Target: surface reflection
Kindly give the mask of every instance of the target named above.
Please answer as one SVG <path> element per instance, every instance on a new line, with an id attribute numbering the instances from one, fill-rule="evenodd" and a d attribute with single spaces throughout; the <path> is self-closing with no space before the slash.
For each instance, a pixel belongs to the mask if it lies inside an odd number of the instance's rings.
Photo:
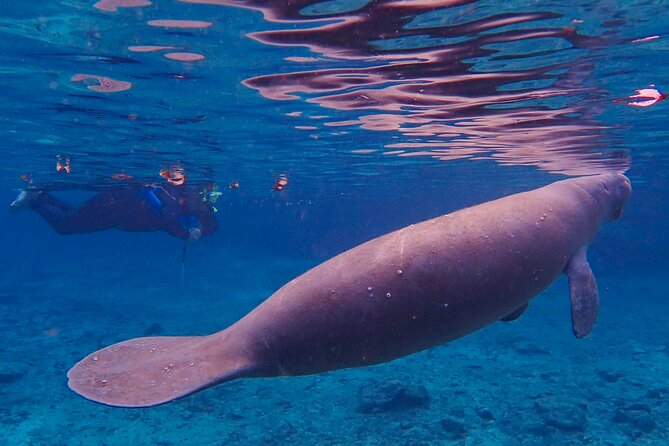
<path id="1" fill-rule="evenodd" d="M 607 108 L 606 94 L 592 82 L 595 66 L 591 50 L 607 45 L 605 36 L 590 37 L 574 28 L 581 23 L 549 11 L 482 14 L 474 1 L 317 2 L 311 1 L 277 2 L 266 0 L 180 0 L 185 3 L 216 4 L 260 10 L 267 21 L 289 24 L 290 29 L 249 33 L 250 38 L 269 45 L 307 47 L 319 57 L 288 57 L 287 61 L 301 64 L 305 69 L 247 78 L 243 84 L 274 100 L 305 100 L 323 107 L 353 113 L 351 118 L 321 122 L 324 127 L 357 126 L 368 130 L 400 132 L 402 142 L 386 145 L 387 154 L 403 156 L 427 156 L 442 160 L 462 158 L 491 158 L 503 164 L 532 165 L 549 171 L 575 175 L 627 169 L 628 160 L 625 154 L 606 150 L 609 144 L 608 128 L 596 119 Z M 295 24 L 304 25 L 305 29 L 295 29 Z"/>
<path id="2" fill-rule="evenodd" d="M 102 76 L 89 74 L 76 74 L 70 78 L 73 83 L 80 83 L 86 86 L 87 89 L 98 92 L 105 93 L 112 93 L 124 91 L 129 89 L 133 86 L 130 82 L 117 80 Z"/>

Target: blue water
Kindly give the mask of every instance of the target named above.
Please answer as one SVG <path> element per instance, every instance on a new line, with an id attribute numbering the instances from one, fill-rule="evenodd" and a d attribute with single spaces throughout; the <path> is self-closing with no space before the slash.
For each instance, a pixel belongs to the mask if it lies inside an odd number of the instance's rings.
<path id="1" fill-rule="evenodd" d="M 222 444 L 591 445 L 667 444 L 669 440 L 669 305 L 667 301 L 669 152 L 666 147 L 669 101 L 634 107 L 636 89 L 666 90 L 668 8 L 664 2 L 496 2 L 492 1 L 418 2 L 211 0 L 131 2 L 114 10 L 113 1 L 6 1 L 0 5 L 0 112 L 2 203 L 8 204 L 30 183 L 72 203 L 81 203 L 95 193 L 124 184 L 121 173 L 140 183 L 161 184 L 160 170 L 183 167 L 190 185 L 216 181 L 222 193 L 216 204 L 219 231 L 189 245 L 182 265 L 182 241 L 165 233 L 108 231 L 60 236 L 34 212 L 0 213 L 4 236 L 0 275 L 0 445 L 218 445 Z M 531 302 L 528 312 L 511 324 L 498 323 L 452 343 L 377 366 L 302 377 L 240 380 L 215 387 L 160 407 L 133 410 L 107 407 L 85 400 L 68 389 L 66 373 L 81 357 L 115 342 L 146 335 L 205 335 L 231 325 L 288 281 L 321 262 L 360 243 L 412 223 L 567 177 L 626 170 L 635 190 L 621 220 L 605 225 L 588 252 L 601 294 L 601 313 L 593 334 L 579 341 L 571 334 L 567 282 L 563 278 Z M 414 397 L 381 405 L 393 388 Z M 289 179 L 283 191 L 271 190 L 281 174 Z M 161 23 L 154 20 L 187 20 L 207 23 Z"/>

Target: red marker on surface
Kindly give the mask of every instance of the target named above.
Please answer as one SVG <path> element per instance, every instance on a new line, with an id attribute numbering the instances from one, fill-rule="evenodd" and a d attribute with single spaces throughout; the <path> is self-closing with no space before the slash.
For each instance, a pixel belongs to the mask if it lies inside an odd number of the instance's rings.
<path id="1" fill-rule="evenodd" d="M 288 183 L 288 179 L 287 175 L 281 173 L 275 182 L 272 189 L 274 191 L 281 191 L 286 187 Z"/>
<path id="2" fill-rule="evenodd" d="M 637 107 L 647 107 L 655 104 L 667 98 L 667 94 L 663 93 L 658 90 L 654 88 L 648 88 L 644 89 L 635 90 L 637 94 L 621 99 L 616 99 L 612 102 L 620 103 L 618 102 L 625 102 L 627 105 Z M 631 102 L 627 102 L 631 99 L 637 99 Z M 655 87 L 652 84 L 651 87 Z"/>
<path id="3" fill-rule="evenodd" d="M 134 178 L 133 177 L 133 176 L 123 173 L 117 173 L 111 176 L 112 179 L 122 181 L 128 181 Z"/>
<path id="4" fill-rule="evenodd" d="M 63 172 L 67 174 L 71 172 L 70 160 L 69 156 L 64 156 L 58 155 L 56 158 L 56 171 L 59 172 Z"/>

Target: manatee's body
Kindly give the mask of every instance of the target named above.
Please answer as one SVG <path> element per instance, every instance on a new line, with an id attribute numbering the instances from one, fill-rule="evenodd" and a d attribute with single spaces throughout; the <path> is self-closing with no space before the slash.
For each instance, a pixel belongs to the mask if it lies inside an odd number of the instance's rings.
<path id="1" fill-rule="evenodd" d="M 560 181 L 533 191 L 513 195 L 410 226 L 362 244 L 327 261 L 286 284 L 252 312 L 224 331 L 203 337 L 162 337 L 140 338 L 116 344 L 89 355 L 68 372 L 70 388 L 88 399 L 115 406 L 149 406 L 166 402 L 220 382 L 242 377 L 308 374 L 349 367 L 363 366 L 387 361 L 461 337 L 498 320 L 518 317 L 530 300 L 565 272 L 569 275 L 574 332 L 580 337 L 589 333 L 597 316 L 598 300 L 596 284 L 585 257 L 587 245 L 593 240 L 603 219 L 616 219 L 632 191 L 628 179 L 621 174 L 611 174 Z"/>

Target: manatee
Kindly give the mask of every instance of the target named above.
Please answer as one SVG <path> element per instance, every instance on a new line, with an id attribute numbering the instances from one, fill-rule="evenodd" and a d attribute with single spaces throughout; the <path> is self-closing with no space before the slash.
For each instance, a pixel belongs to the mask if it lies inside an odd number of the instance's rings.
<path id="1" fill-rule="evenodd" d="M 138 338 L 111 345 L 85 357 L 68 372 L 70 389 L 88 399 L 111 406 L 144 407 L 165 403 L 220 383 L 243 377 L 264 377 L 312 374 L 339 369 L 366 366 L 396 359 L 463 336 L 499 320 L 518 319 L 531 299 L 545 289 L 563 273 L 568 275 L 573 331 L 578 338 L 588 335 L 594 326 L 599 306 L 597 285 L 586 257 L 587 246 L 593 241 L 603 220 L 617 220 L 632 191 L 629 180 L 621 173 L 610 173 L 559 181 L 531 191 L 515 194 L 405 227 L 362 244 L 320 264 L 283 286 L 254 310 L 225 330 L 206 336 L 172 337 L 159 336 Z"/>

